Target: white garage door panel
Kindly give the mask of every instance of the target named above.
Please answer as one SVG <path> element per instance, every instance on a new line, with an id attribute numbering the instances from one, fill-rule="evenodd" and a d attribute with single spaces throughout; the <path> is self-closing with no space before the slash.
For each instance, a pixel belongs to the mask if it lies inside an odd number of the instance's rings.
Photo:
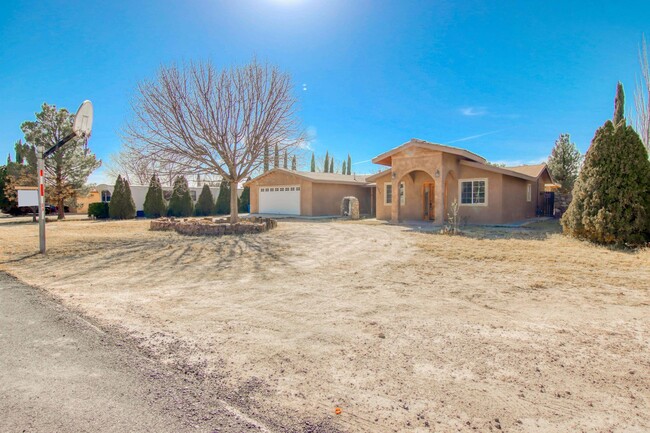
<path id="1" fill-rule="evenodd" d="M 259 198 L 259 212 L 265 214 L 273 214 L 300 215 L 300 187 L 296 185 L 292 185 L 284 186 L 278 186 L 260 187 Z"/>

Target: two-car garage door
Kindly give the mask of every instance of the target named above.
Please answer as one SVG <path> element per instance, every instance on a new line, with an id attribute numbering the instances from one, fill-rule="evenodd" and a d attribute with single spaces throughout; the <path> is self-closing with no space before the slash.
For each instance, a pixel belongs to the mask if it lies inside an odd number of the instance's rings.
<path id="1" fill-rule="evenodd" d="M 266 214 L 275 214 L 300 215 L 300 186 L 293 185 L 287 186 L 276 186 L 260 187 L 259 196 L 259 213 Z"/>

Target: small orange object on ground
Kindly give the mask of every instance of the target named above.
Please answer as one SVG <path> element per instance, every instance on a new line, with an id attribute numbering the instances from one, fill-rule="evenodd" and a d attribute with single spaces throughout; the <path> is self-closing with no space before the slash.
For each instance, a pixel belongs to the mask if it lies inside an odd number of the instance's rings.
<path id="1" fill-rule="evenodd" d="M 336 409 L 335 407 L 335 413 L 336 415 L 340 415 L 342 412 L 341 408 L 337 407 Z"/>

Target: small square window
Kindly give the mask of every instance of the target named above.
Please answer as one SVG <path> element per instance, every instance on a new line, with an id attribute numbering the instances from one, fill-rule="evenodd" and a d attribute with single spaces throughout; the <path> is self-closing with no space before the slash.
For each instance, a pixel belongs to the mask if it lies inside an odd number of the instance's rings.
<path id="1" fill-rule="evenodd" d="M 296 191 L 300 191 L 300 187 L 296 187 Z"/>

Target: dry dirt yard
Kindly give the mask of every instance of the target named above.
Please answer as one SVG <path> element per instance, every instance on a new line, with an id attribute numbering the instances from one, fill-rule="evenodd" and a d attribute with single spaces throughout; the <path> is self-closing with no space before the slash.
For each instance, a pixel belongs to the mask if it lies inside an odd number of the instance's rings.
<path id="1" fill-rule="evenodd" d="M 38 245 L 36 225 L 0 223 L 0 268 L 59 297 L 64 304 L 91 317 L 107 329 L 126 334 L 143 352 L 189 373 L 247 413 L 280 431 L 410 432 L 487 431 L 530 432 L 637 432 L 650 431 L 650 251 L 624 252 L 589 245 L 549 232 L 544 226 L 537 229 L 474 231 L 470 237 L 451 237 L 369 222 L 280 222 L 278 229 L 259 235 L 217 238 L 189 237 L 167 232 L 150 232 L 146 221 L 110 222 L 74 221 L 48 224 L 49 253 L 46 258 L 33 254 Z"/>

